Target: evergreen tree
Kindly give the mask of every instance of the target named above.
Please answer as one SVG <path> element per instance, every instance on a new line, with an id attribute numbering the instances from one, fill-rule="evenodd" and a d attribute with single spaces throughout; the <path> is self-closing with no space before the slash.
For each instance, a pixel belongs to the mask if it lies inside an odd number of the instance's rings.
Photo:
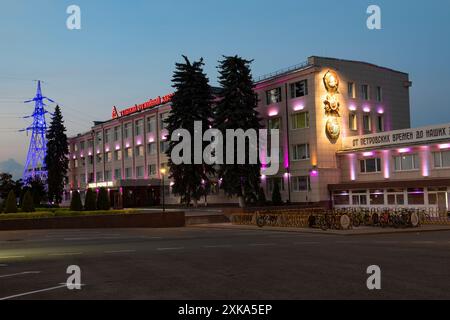
<path id="1" fill-rule="evenodd" d="M 24 196 L 23 198 L 22 205 L 21 210 L 22 208 L 22 212 L 33 212 L 35 211 L 33 199 L 32 194 L 30 190 L 29 190 L 27 191 L 26 191 Z"/>
<path id="2" fill-rule="evenodd" d="M 258 198 L 258 203 L 261 207 L 262 206 L 266 205 L 267 200 L 266 199 L 265 193 L 263 188 L 262 187 L 259 189 Z"/>
<path id="3" fill-rule="evenodd" d="M 99 193 L 97 199 L 97 209 L 100 210 L 110 210 L 111 207 L 108 192 L 106 189 L 107 188 L 100 188 Z"/>
<path id="4" fill-rule="evenodd" d="M 11 190 L 14 190 L 16 194 L 20 195 L 20 191 L 21 185 L 20 186 L 21 180 L 15 181 L 13 179 L 12 175 L 8 173 L 1 173 L 0 176 L 0 198 L 6 200 Z M 19 186 L 16 185 L 19 183 Z"/>
<path id="5" fill-rule="evenodd" d="M 250 61 L 249 61 L 236 56 L 232 57 L 224 57 L 219 66 L 219 81 L 222 88 L 214 116 L 215 127 L 221 131 L 224 137 L 224 146 L 226 145 L 226 129 L 241 129 L 245 131 L 249 129 L 255 129 L 257 134 L 261 127 L 260 120 L 257 110 L 257 97 L 254 92 L 253 87 L 253 82 L 250 67 Z M 245 164 L 237 164 L 237 152 L 236 147 L 234 153 L 234 164 L 225 164 L 221 165 L 218 173 L 222 179 L 221 188 L 225 191 L 228 196 L 236 196 L 239 198 L 240 206 L 245 206 L 245 199 L 254 199 L 259 191 L 260 185 L 261 167 L 259 163 L 255 164 L 249 164 L 249 147 L 255 148 L 258 153 L 258 146 L 250 146 L 250 142 L 246 140 L 246 147 Z M 224 147 L 224 155 L 227 149 Z"/>
<path id="6" fill-rule="evenodd" d="M 5 209 L 4 213 L 17 213 L 17 201 L 16 196 L 13 190 L 11 190 L 8 195 L 6 200 Z"/>
<path id="7" fill-rule="evenodd" d="M 46 200 L 46 189 L 45 182 L 40 179 L 42 178 L 38 177 L 30 177 L 26 182 L 27 187 L 31 190 L 31 193 L 33 198 L 34 206 L 36 207 L 40 205 L 42 201 Z"/>
<path id="8" fill-rule="evenodd" d="M 282 200 L 280 190 L 279 183 L 277 182 L 275 182 L 272 194 L 272 204 L 275 205 L 280 205 L 282 204 Z"/>
<path id="9" fill-rule="evenodd" d="M 209 184 L 209 181 L 214 172 L 213 167 L 204 163 L 202 164 L 194 164 L 194 122 L 198 121 L 202 123 L 202 130 L 206 131 L 211 124 L 212 114 L 212 94 L 208 79 L 203 71 L 203 58 L 198 61 L 191 63 L 187 57 L 183 56 L 185 63 L 176 63 L 176 69 L 174 73 L 172 82 L 175 89 L 175 93 L 172 99 L 172 108 L 171 113 L 167 120 L 167 129 L 170 138 L 175 130 L 180 129 L 185 129 L 190 133 L 191 139 L 191 149 L 190 163 L 174 164 L 171 158 L 172 151 L 179 142 L 175 141 L 171 141 L 167 152 L 169 158 L 170 176 L 174 183 L 172 187 L 173 193 L 179 195 L 184 203 L 188 205 L 193 201 L 195 206 L 205 190 L 203 185 Z M 202 156 L 204 148 L 209 143 L 201 141 L 196 141 L 202 145 Z M 179 156 L 185 155 L 182 151 Z M 202 136 L 202 132 L 198 133 Z"/>
<path id="10" fill-rule="evenodd" d="M 80 193 L 76 190 L 72 192 L 72 197 L 70 205 L 70 210 L 73 211 L 83 211 L 83 208 L 81 200 Z"/>
<path id="11" fill-rule="evenodd" d="M 95 193 L 92 189 L 88 189 L 86 193 L 85 202 L 85 210 L 88 211 L 95 211 L 97 207 L 96 205 L 97 201 L 97 197 L 96 192 Z"/>
<path id="12" fill-rule="evenodd" d="M 51 122 L 50 126 L 47 132 L 47 152 L 45 161 L 48 172 L 48 177 L 47 181 L 48 187 L 48 200 L 57 204 L 60 204 L 62 200 L 62 196 L 64 189 L 64 185 L 67 179 L 68 163 L 68 145 L 66 133 L 66 129 L 64 125 L 63 117 L 59 106 L 56 106 Z"/>

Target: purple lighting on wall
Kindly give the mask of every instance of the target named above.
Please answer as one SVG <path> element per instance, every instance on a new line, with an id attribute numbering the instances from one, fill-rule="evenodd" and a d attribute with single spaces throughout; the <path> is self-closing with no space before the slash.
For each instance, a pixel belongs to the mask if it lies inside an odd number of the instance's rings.
<path id="1" fill-rule="evenodd" d="M 401 148 L 397 150 L 399 151 L 397 152 L 402 153 L 407 153 L 411 152 L 411 148 Z"/>
<path id="2" fill-rule="evenodd" d="M 389 179 L 390 177 L 390 171 L 389 154 L 389 150 L 384 150 L 383 153 L 383 165 L 384 177 L 385 179 Z"/>
<path id="3" fill-rule="evenodd" d="M 365 157 L 369 157 L 374 156 L 374 152 L 364 152 L 363 155 Z"/>
<path id="4" fill-rule="evenodd" d="M 356 109 L 357 109 L 355 105 L 350 105 L 349 108 L 350 111 L 356 111 Z"/>
<path id="5" fill-rule="evenodd" d="M 269 110 L 269 114 L 268 112 L 269 117 L 273 117 L 278 115 L 279 113 L 277 109 L 273 109 Z"/>
<path id="6" fill-rule="evenodd" d="M 353 181 L 357 180 L 356 179 L 356 163 L 355 158 L 356 158 L 355 154 L 349 154 L 350 172 L 350 179 Z"/>
<path id="7" fill-rule="evenodd" d="M 384 114 L 384 109 L 381 107 L 380 106 L 377 110 L 377 113 L 380 114 Z"/>
<path id="8" fill-rule="evenodd" d="M 295 111 L 299 111 L 304 110 L 304 105 L 302 104 L 298 104 L 294 106 L 293 110 Z"/>
<path id="9" fill-rule="evenodd" d="M 369 113 L 371 111 L 370 107 L 366 106 L 363 108 L 363 110 L 364 112 Z"/>
<path id="10" fill-rule="evenodd" d="M 449 149 L 450 147 L 450 143 L 446 143 L 448 144 L 441 144 L 439 145 L 439 149 L 442 149 L 440 150 L 445 149 Z"/>

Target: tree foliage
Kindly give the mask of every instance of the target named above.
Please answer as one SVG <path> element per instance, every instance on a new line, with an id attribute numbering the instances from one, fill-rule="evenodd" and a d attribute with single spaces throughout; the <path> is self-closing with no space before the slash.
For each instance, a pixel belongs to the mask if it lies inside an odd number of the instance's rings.
<path id="1" fill-rule="evenodd" d="M 242 58 L 237 56 L 224 57 L 219 66 L 219 81 L 222 89 L 219 95 L 219 101 L 215 109 L 214 118 L 214 126 L 220 130 L 224 137 L 224 147 L 226 144 L 226 129 L 241 129 L 245 131 L 249 129 L 255 129 L 257 133 L 261 127 L 259 115 L 256 109 L 258 101 L 253 89 L 253 82 L 250 67 L 251 61 Z M 228 196 L 236 196 L 242 199 L 255 199 L 260 187 L 260 164 L 249 164 L 249 152 L 250 144 L 247 139 L 246 144 L 245 164 L 237 164 L 237 152 L 236 147 L 234 153 L 234 164 L 225 164 L 221 165 L 218 173 L 222 180 L 221 187 Z M 251 146 L 257 150 L 257 146 Z M 224 148 L 224 154 L 226 154 L 225 147 Z"/>
<path id="2" fill-rule="evenodd" d="M 275 205 L 281 205 L 282 203 L 282 199 L 280 191 L 280 189 L 278 181 L 275 181 L 274 184 L 272 195 L 272 204 Z"/>
<path id="3" fill-rule="evenodd" d="M 100 210 L 110 210 L 111 206 L 108 192 L 106 188 L 100 188 L 99 191 L 97 199 L 97 209 Z"/>
<path id="4" fill-rule="evenodd" d="M 25 192 L 22 203 L 22 208 L 21 206 L 22 212 L 27 212 L 27 213 L 35 211 L 33 198 L 32 194 L 30 190 L 29 190 Z"/>
<path id="5" fill-rule="evenodd" d="M 47 182 L 48 186 L 48 197 L 50 202 L 54 202 L 57 204 L 61 204 L 64 189 L 64 185 L 67 179 L 68 163 L 68 145 L 65 127 L 60 107 L 56 106 L 55 111 L 52 117 L 51 123 L 46 135 L 47 139 L 47 152 L 45 160 L 47 171 L 48 169 L 48 178 Z"/>
<path id="6" fill-rule="evenodd" d="M 7 213 L 17 213 L 18 210 L 17 205 L 17 199 L 13 189 L 11 190 L 8 195 L 6 199 L 5 209 L 4 212 Z"/>
<path id="7" fill-rule="evenodd" d="M 190 133 L 191 139 L 191 151 L 190 163 L 174 164 L 171 154 L 178 141 L 171 141 L 167 154 L 169 158 L 170 176 L 174 183 L 172 187 L 173 193 L 179 195 L 184 203 L 189 205 L 192 200 L 197 201 L 206 192 L 204 185 L 208 184 L 210 179 L 214 172 L 213 166 L 205 164 L 194 164 L 194 122 L 198 121 L 202 123 L 202 129 L 207 130 L 211 124 L 212 114 L 212 94 L 208 79 L 203 71 L 203 58 L 198 61 L 191 63 L 187 57 L 183 55 L 184 63 L 176 63 L 176 69 L 174 73 L 172 82 L 175 89 L 175 93 L 172 99 L 172 108 L 171 113 L 166 122 L 169 135 L 170 138 L 176 129 L 185 129 Z M 201 138 L 200 142 L 203 150 L 207 143 Z M 181 151 L 180 157 L 185 154 Z"/>
<path id="8" fill-rule="evenodd" d="M 76 190 L 72 192 L 72 196 L 70 206 L 70 210 L 73 211 L 83 211 L 83 207 L 80 194 L 77 190 Z"/>
<path id="9" fill-rule="evenodd" d="M 97 208 L 97 194 L 92 189 L 88 189 L 86 193 L 85 202 L 85 210 L 88 211 L 95 211 Z"/>

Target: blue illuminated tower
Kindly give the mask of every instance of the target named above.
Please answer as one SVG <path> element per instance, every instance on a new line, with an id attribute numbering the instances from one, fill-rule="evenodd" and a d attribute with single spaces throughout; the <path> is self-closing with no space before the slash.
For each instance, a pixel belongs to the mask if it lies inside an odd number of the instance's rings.
<path id="1" fill-rule="evenodd" d="M 46 104 L 44 103 L 44 99 L 54 103 L 54 101 L 46 97 L 42 96 L 41 87 L 41 82 L 38 81 L 36 96 L 31 100 L 24 102 L 26 103 L 35 102 L 35 108 L 32 115 L 24 118 L 33 118 L 33 122 L 31 126 L 22 131 L 31 131 L 31 138 L 26 163 L 23 176 L 24 181 L 31 177 L 38 177 L 45 181 L 47 177 L 47 171 L 45 165 L 45 159 L 47 147 L 46 134 L 47 128 L 45 116 L 48 111 L 45 110 Z"/>

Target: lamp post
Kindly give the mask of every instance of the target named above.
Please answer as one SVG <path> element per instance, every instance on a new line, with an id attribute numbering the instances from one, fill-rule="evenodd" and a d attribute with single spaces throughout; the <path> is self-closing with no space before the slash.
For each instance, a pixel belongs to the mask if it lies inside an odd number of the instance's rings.
<path id="1" fill-rule="evenodd" d="M 160 169 L 160 170 L 162 182 L 162 201 L 163 211 L 165 214 L 165 190 L 164 177 L 166 173 L 166 169 L 164 168 Z"/>

